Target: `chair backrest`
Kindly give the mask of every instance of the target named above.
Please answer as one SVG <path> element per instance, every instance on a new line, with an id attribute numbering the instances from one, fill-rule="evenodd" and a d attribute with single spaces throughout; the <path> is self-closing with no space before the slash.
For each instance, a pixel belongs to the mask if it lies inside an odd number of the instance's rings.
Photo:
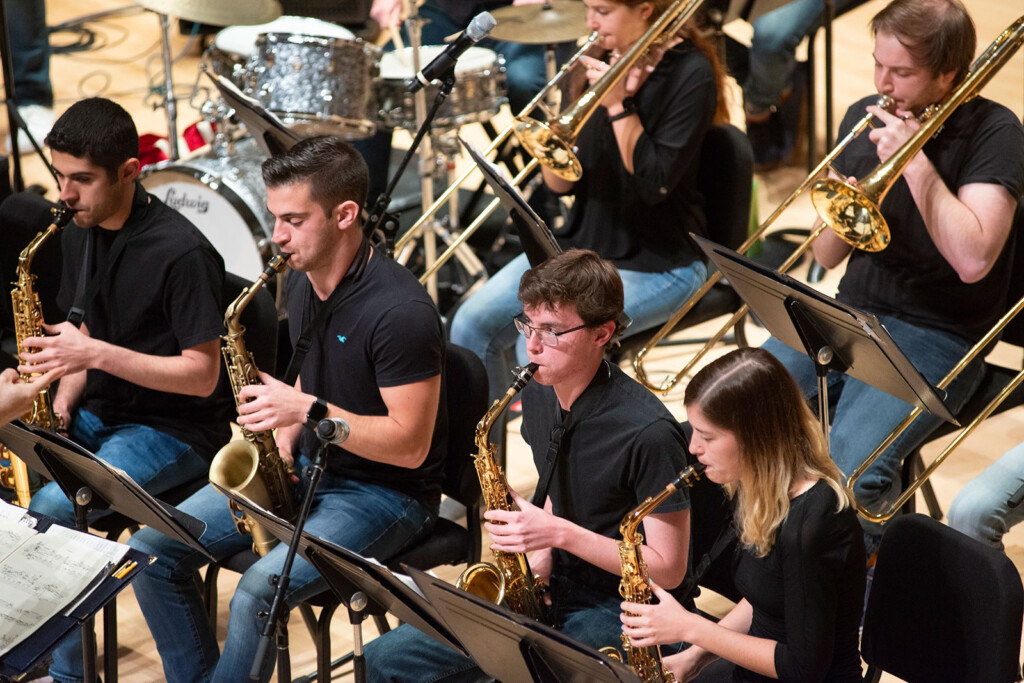
<path id="1" fill-rule="evenodd" d="M 748 236 L 754 164 L 753 153 L 747 136 L 735 126 L 726 124 L 712 127 L 705 136 L 701 151 L 697 188 L 702 194 L 709 238 L 722 245 L 732 249 L 737 248 Z"/>
<path id="2" fill-rule="evenodd" d="M 1021 625 L 1024 614 L 1024 588 L 1016 568 L 1005 555 L 924 515 L 912 514 L 893 520 L 882 539 L 864 620 L 862 654 L 867 663 L 910 683 L 939 682 L 948 683 L 982 681 L 997 683 L 1014 681 L 1018 672 Z"/>
<path id="3" fill-rule="evenodd" d="M 472 458 L 475 451 L 475 426 L 488 409 L 488 380 L 484 364 L 474 353 L 460 346 L 448 344 L 445 361 L 445 400 L 448 413 L 448 439 L 445 462 L 445 476 L 443 492 L 469 508 L 477 504 L 481 496 L 480 488 Z"/>

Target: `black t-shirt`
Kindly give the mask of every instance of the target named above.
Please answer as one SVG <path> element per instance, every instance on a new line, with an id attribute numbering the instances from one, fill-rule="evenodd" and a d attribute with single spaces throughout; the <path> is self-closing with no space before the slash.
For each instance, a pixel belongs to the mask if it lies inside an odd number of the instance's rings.
<path id="1" fill-rule="evenodd" d="M 584 175 L 574 186 L 575 203 L 568 227 L 558 238 L 562 248 L 575 247 L 594 250 L 620 268 L 648 272 L 666 271 L 696 261 L 700 252 L 687 237 L 690 232 L 706 236 L 706 220 L 696 183 L 702 140 L 712 124 L 717 100 L 717 88 L 713 70 L 707 59 L 690 42 L 683 42 L 667 51 L 633 98 L 644 130 L 637 141 L 633 156 L 634 173 L 625 170 L 613 128 L 603 107 L 598 108 L 582 130 L 576 144 Z"/>
<path id="2" fill-rule="evenodd" d="M 359 277 L 342 281 L 343 292 L 319 331 L 312 335 L 312 345 L 300 369 L 301 389 L 355 414 L 373 416 L 388 415 L 379 389 L 416 383 L 442 374 L 446 338 L 439 315 L 426 291 L 406 268 L 374 251 Z M 386 487 L 408 494 L 435 511 L 439 505 L 447 429 L 444 387 L 443 388 L 429 454 L 421 467 L 410 469 L 364 459 L 338 446 L 331 446 L 326 470 L 352 479 Z M 321 304 L 307 278 L 295 272 L 296 280 L 288 295 L 289 327 L 293 348 L 306 322 L 312 320 Z M 310 429 L 302 429 L 299 448 L 310 455 L 319 444 Z"/>
<path id="3" fill-rule="evenodd" d="M 992 270 L 980 282 L 964 284 L 933 243 L 905 180 L 901 177 L 895 182 L 880 207 L 891 231 L 891 244 L 881 252 L 869 253 L 854 249 L 838 289 L 838 300 L 879 315 L 894 315 L 915 325 L 947 331 L 971 342 L 979 340 L 1005 310 L 1014 237 L 1012 233 Z M 927 142 L 923 149 L 950 191 L 956 194 L 962 185 L 979 182 L 1004 186 L 1019 202 L 1024 191 L 1024 131 L 1019 120 L 1005 107 L 980 97 L 957 108 L 948 118 L 941 131 Z M 879 164 L 876 147 L 863 133 L 838 156 L 834 167 L 842 176 L 864 177 Z M 875 97 L 866 98 L 851 106 L 842 123 L 839 136 L 844 136 L 865 113 L 865 106 L 874 103 Z"/>
<path id="4" fill-rule="evenodd" d="M 620 540 L 619 526 L 624 516 L 648 497 L 660 493 L 686 465 L 686 443 L 679 424 L 658 399 L 615 366 L 604 361 L 587 388 L 573 404 L 548 492 L 553 514 L 604 536 Z M 523 391 L 523 415 L 522 434 L 531 447 L 538 471 L 542 471 L 553 427 L 565 424 L 553 387 L 530 383 Z M 554 551 L 554 572 L 611 595 L 616 595 L 620 578 L 560 549 Z M 653 513 L 659 514 L 689 509 L 689 491 L 681 489 L 665 500 Z"/>
<path id="5" fill-rule="evenodd" d="M 219 337 L 223 332 L 222 292 L 224 277 L 223 261 L 208 241 L 185 217 L 173 210 L 137 183 L 131 213 L 121 231 L 111 231 L 98 227 L 83 229 L 70 224 L 62 236 L 63 271 L 57 305 L 67 312 L 75 298 L 90 232 L 95 252 L 83 292 L 95 276 L 105 278 L 93 299 L 85 308 L 84 323 L 92 337 L 144 354 L 168 357 Z M 209 458 L 230 438 L 230 426 L 222 417 L 230 396 L 217 391 L 205 398 L 148 389 L 98 370 L 88 370 L 85 389 L 77 407 L 96 414 L 106 425 L 141 424 L 169 434 L 192 446 L 201 456 Z M 111 247 L 121 232 L 124 246 L 107 278 L 107 262 Z"/>
<path id="6" fill-rule="evenodd" d="M 758 558 L 748 550 L 739 551 L 735 569 L 735 582 L 740 592 L 754 608 L 749 635 L 777 640 L 774 659 L 779 680 L 804 683 L 824 681 L 835 683 L 861 681 L 861 667 L 858 646 L 858 630 L 865 588 L 865 555 L 861 528 L 851 507 L 836 513 L 837 499 L 835 493 L 823 479 L 791 501 L 789 513 L 778 530 L 776 543 L 766 557 Z M 771 679 L 738 667 L 734 670 L 733 681 L 767 681 Z"/>

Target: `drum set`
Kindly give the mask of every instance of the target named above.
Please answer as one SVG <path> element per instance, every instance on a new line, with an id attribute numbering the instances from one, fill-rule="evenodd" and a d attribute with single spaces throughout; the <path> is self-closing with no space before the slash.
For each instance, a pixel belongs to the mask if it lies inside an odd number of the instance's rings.
<path id="1" fill-rule="evenodd" d="M 226 25 L 203 53 L 202 70 L 225 78 L 300 136 L 331 134 L 350 140 L 366 139 L 380 131 L 403 130 L 414 133 L 424 117 L 407 85 L 418 69 L 438 55 L 445 46 L 418 45 L 418 31 L 412 30 L 412 45 L 387 53 L 341 26 L 309 17 L 281 16 L 276 0 L 227 3 L 221 0 L 137 0 L 138 4 L 161 15 L 164 33 L 165 67 L 170 74 L 167 15 L 203 24 Z M 188 217 L 207 236 L 225 259 L 226 269 L 241 276 L 256 278 L 272 251 L 273 216 L 266 210 L 266 193 L 259 167 L 266 155 L 247 132 L 232 122 L 233 118 L 213 89 L 199 108 L 209 128 L 217 131 L 217 140 L 197 156 L 178 159 L 174 99 L 166 96 L 171 158 L 143 169 L 141 181 L 148 190 Z M 430 134 L 420 149 L 422 174 L 446 183 L 459 150 L 456 133 L 463 124 L 483 122 L 496 115 L 506 99 L 504 58 L 490 49 L 473 46 L 460 57 L 456 67 L 456 86 L 433 120 Z M 467 249 L 459 260 L 474 276 L 485 271 L 477 258 Z M 437 86 L 425 88 L 425 101 L 434 101 Z M 452 225 L 438 227 L 442 239 L 449 240 Z M 430 183 L 423 186 L 424 203 L 434 196 Z M 168 74 L 167 93 L 174 93 Z M 458 216 L 457 207 L 452 206 L 449 215 Z"/>

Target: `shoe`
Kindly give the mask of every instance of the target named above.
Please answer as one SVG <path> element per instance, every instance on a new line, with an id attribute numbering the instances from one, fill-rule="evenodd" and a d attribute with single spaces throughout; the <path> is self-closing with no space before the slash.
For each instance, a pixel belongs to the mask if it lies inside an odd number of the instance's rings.
<path id="1" fill-rule="evenodd" d="M 25 105 L 18 109 L 31 134 L 39 145 L 43 146 L 43 140 L 52 128 L 56 118 L 53 108 L 40 105 Z M 19 130 L 18 139 L 18 152 L 24 154 L 33 153 L 34 148 L 28 138 L 23 131 Z M 12 151 L 10 134 L 5 142 L 5 152 L 10 155 Z"/>

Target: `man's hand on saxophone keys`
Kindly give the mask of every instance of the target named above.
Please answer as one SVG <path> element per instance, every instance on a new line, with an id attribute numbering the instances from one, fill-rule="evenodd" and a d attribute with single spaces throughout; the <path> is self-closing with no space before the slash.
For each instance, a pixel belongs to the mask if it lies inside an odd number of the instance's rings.
<path id="1" fill-rule="evenodd" d="M 488 510 L 484 515 L 485 528 L 490 535 L 492 542 L 491 546 L 492 550 L 516 553 L 522 553 L 562 546 L 565 521 L 542 508 L 535 506 L 511 489 L 508 490 L 515 504 L 519 507 L 519 511 Z"/>
<path id="2" fill-rule="evenodd" d="M 68 321 L 53 325 L 44 324 L 43 328 L 47 335 L 42 337 L 29 337 L 25 339 L 23 345 L 25 349 L 33 349 L 33 351 L 24 351 L 21 355 L 18 371 L 23 374 L 35 372 L 45 372 L 56 369 L 61 375 L 77 373 L 95 366 L 98 342 Z"/>
<path id="3" fill-rule="evenodd" d="M 265 372 L 258 373 L 262 384 L 247 385 L 239 391 L 238 424 L 243 427 L 252 431 L 266 431 L 303 423 L 309 406 L 317 397 L 305 394 L 295 387 L 284 383 Z"/>

